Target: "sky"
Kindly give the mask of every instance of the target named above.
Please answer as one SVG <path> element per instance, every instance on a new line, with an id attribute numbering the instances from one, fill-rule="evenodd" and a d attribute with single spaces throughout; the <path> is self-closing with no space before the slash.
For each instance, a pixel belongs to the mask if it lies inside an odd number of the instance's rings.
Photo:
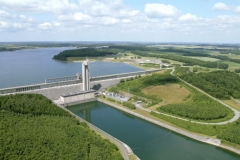
<path id="1" fill-rule="evenodd" d="M 240 0 L 0 0 L 0 42 L 15 42 L 38 41 L 107 41 L 162 42 L 180 42 L 203 43 L 240 43 Z"/>

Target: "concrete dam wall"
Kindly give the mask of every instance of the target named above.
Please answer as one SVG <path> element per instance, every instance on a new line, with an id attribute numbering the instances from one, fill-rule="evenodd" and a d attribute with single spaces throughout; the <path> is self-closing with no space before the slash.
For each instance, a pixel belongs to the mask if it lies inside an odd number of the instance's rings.
<path id="1" fill-rule="evenodd" d="M 21 93 L 32 93 L 41 94 L 52 100 L 56 100 L 59 99 L 61 94 L 75 92 L 82 91 L 83 87 L 82 88 L 82 83 L 80 83 L 78 84 L 67 85 L 61 86 L 53 87 L 41 89 L 29 91 L 23 92 Z M 90 83 L 90 87 L 96 90 L 101 90 L 110 87 L 119 83 L 121 78 L 118 79 L 106 80 L 91 82 Z"/>

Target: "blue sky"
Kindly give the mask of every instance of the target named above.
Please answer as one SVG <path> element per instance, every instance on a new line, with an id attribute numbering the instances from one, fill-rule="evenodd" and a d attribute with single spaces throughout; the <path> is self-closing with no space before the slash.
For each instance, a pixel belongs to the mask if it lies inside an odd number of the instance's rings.
<path id="1" fill-rule="evenodd" d="M 0 0 L 0 42 L 17 41 L 130 41 L 153 42 L 189 42 L 224 43 L 240 43 L 240 0 L 145 0 L 40 0 Z"/>

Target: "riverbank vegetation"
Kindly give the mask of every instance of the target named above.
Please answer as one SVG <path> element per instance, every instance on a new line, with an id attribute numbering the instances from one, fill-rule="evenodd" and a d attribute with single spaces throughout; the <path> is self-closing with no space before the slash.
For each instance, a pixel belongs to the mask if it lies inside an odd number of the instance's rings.
<path id="1" fill-rule="evenodd" d="M 74 57 L 93 57 L 108 56 L 118 54 L 115 52 L 103 51 L 95 50 L 97 49 L 86 48 L 82 48 L 84 49 L 80 49 L 66 50 L 61 52 L 53 57 L 53 59 L 63 61 L 67 61 L 67 58 Z"/>
<path id="2" fill-rule="evenodd" d="M 89 128 L 85 123 L 81 123 L 68 113 L 55 105 L 49 100 L 42 95 L 32 94 L 18 94 L 16 95 L 0 96 L 0 121 L 1 131 L 0 129 L 1 139 L 0 158 L 3 159 L 100 159 L 104 160 L 109 159 L 123 159 L 117 147 L 108 140 L 104 139 L 91 130 Z"/>
<path id="3" fill-rule="evenodd" d="M 229 124 L 221 125 L 208 125 L 192 123 L 193 122 L 181 120 L 173 118 L 159 114 L 155 113 L 156 112 L 151 112 L 151 115 L 158 118 L 171 123 L 173 125 L 192 132 L 206 135 L 215 137 L 226 141 L 235 144 L 240 145 L 240 119 L 239 119 L 235 122 Z"/>

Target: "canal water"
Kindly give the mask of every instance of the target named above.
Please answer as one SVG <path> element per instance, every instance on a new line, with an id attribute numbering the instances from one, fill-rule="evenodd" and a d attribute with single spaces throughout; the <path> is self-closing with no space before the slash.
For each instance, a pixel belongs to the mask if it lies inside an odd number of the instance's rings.
<path id="1" fill-rule="evenodd" d="M 44 83 L 46 78 L 51 78 L 67 76 L 74 76 L 77 72 L 81 73 L 82 69 L 81 66 L 81 62 L 61 62 L 53 60 L 52 57 L 62 51 L 69 49 L 75 49 L 72 47 L 60 47 L 56 48 L 48 48 L 28 49 L 20 50 L 9 52 L 0 52 L 0 88 L 4 88 L 23 85 L 35 84 L 40 83 Z M 99 61 L 100 62 L 90 62 L 90 76 L 98 76 L 112 74 L 140 71 L 142 70 L 136 67 L 123 63 L 115 63 Z"/>
<path id="2" fill-rule="evenodd" d="M 189 138 L 173 132 L 161 127 L 116 109 L 109 106 L 103 103 L 97 101 L 88 103 L 71 106 L 68 107 L 69 110 L 80 117 L 84 119 L 130 146 L 135 154 L 142 160 L 239 160 L 240 156 L 231 152 L 214 146 L 199 142 Z"/>

